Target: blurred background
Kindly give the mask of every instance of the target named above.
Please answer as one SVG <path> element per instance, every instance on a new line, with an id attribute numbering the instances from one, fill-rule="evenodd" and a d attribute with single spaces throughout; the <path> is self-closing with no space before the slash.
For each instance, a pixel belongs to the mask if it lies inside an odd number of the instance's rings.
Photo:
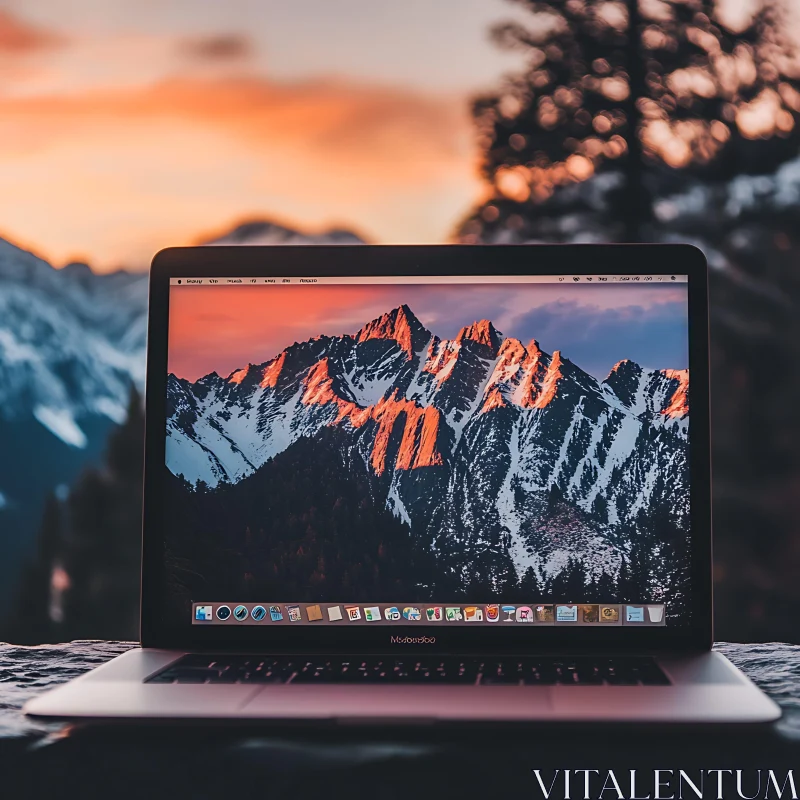
<path id="1" fill-rule="evenodd" d="M 800 641 L 800 193 L 800 0 L 516 0 L 407 0 L 403 3 L 307 0 L 0 0 L 0 639 L 29 643 L 84 638 L 137 638 L 146 269 L 153 253 L 163 246 L 203 243 L 689 241 L 701 246 L 711 263 L 712 391 L 717 639 Z"/>

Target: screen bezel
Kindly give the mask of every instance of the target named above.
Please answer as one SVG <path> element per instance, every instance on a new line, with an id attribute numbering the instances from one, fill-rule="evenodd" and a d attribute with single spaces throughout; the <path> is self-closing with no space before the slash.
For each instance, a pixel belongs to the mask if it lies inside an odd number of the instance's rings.
<path id="1" fill-rule="evenodd" d="M 604 245 L 264 246 L 217 246 L 163 249 L 154 258 L 151 271 L 148 332 L 141 611 L 142 646 L 182 650 L 243 650 L 282 653 L 295 652 L 360 653 L 416 650 L 459 653 L 512 652 L 685 651 L 710 649 L 712 642 L 711 500 L 709 431 L 708 304 L 706 257 L 695 246 L 680 244 L 660 245 Z M 166 580 L 160 475 L 165 467 L 167 352 L 170 278 L 186 277 L 273 277 L 378 276 L 562 275 L 580 274 L 633 275 L 644 273 L 655 275 L 688 274 L 689 367 L 692 376 L 689 461 L 692 546 L 690 624 L 678 627 L 567 628 L 558 626 L 476 626 L 418 625 L 366 629 L 362 626 L 215 626 L 203 628 L 190 623 L 172 624 L 161 615 Z M 390 635 L 414 631 L 436 637 L 434 645 L 390 645 Z"/>

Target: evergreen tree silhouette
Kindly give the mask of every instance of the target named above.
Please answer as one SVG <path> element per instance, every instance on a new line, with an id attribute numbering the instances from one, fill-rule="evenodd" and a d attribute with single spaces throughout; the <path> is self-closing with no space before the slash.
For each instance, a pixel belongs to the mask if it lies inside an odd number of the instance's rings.
<path id="1" fill-rule="evenodd" d="M 540 599 L 542 595 L 542 591 L 534 568 L 529 566 L 524 573 L 520 581 L 519 590 L 520 601 L 533 603 Z"/>
<path id="2" fill-rule="evenodd" d="M 587 580 L 587 571 L 585 565 L 580 559 L 574 558 L 568 567 L 568 572 L 566 582 L 566 587 L 567 597 L 573 601 L 579 602 L 584 598 L 586 590 Z"/>
<path id="3" fill-rule="evenodd" d="M 54 571 L 58 565 L 62 542 L 63 515 L 62 506 L 52 491 L 46 498 L 35 556 L 23 571 L 14 613 L 6 621 L 3 638 L 16 643 L 33 644 L 52 641 L 54 625 L 59 621 L 52 618 L 51 599 L 53 588 Z"/>
<path id="4" fill-rule="evenodd" d="M 67 501 L 68 529 L 65 539 L 63 562 L 70 586 L 64 594 L 62 632 L 68 638 L 137 639 L 141 553 L 141 519 L 144 417 L 141 398 L 133 386 L 130 391 L 126 420 L 110 434 L 104 465 L 100 470 L 87 470 L 73 488 Z"/>
<path id="5" fill-rule="evenodd" d="M 623 555 L 617 577 L 617 595 L 619 602 L 638 602 L 637 594 L 638 588 L 634 579 L 633 580 L 627 558 Z"/>
<path id="6" fill-rule="evenodd" d="M 608 523 L 608 502 L 602 494 L 598 493 L 592 503 L 591 509 L 592 513 L 601 523 Z"/>
<path id="7" fill-rule="evenodd" d="M 614 602 L 617 598 L 617 589 L 613 577 L 603 570 L 597 582 L 597 600 L 600 602 Z"/>
<path id="8" fill-rule="evenodd" d="M 557 484 L 553 483 L 548 491 L 548 510 L 551 512 L 564 502 L 564 497 L 563 493 Z"/>
<path id="9" fill-rule="evenodd" d="M 738 172 L 766 173 L 796 154 L 800 137 L 800 86 L 792 62 L 793 51 L 782 6 L 766 0 L 742 31 L 728 25 L 711 0 L 670 0 L 652 5 L 630 0 L 623 4 L 602 0 L 515 0 L 531 14 L 529 25 L 514 21 L 497 25 L 492 33 L 499 46 L 524 53 L 527 67 L 475 102 L 473 110 L 483 154 L 482 171 L 492 193 L 462 224 L 459 235 L 464 242 L 568 238 L 580 229 L 581 215 L 594 217 L 608 240 L 637 241 L 652 239 L 654 193 L 669 182 L 671 172 L 688 171 L 714 179 L 728 179 Z M 601 202 L 569 190 L 577 184 L 604 173 L 610 177 L 601 186 L 612 187 Z M 564 227 L 566 214 L 574 220 Z"/>
<path id="10" fill-rule="evenodd" d="M 584 600 L 587 586 L 587 571 L 582 561 L 574 556 L 570 556 L 565 567 L 556 575 L 552 577 L 551 596 L 554 602 L 580 602 Z"/>
<path id="11" fill-rule="evenodd" d="M 61 502 L 51 495 L 46 503 L 35 557 L 24 573 L 15 613 L 6 635 L 12 641 L 35 643 L 87 638 L 136 640 L 138 636 L 139 595 L 141 548 L 141 515 L 144 421 L 141 398 L 133 386 L 130 391 L 126 420 L 110 434 L 103 465 L 86 469 L 79 477 L 65 501 Z"/>
<path id="12" fill-rule="evenodd" d="M 518 579 L 516 570 L 510 561 L 503 571 L 502 570 L 498 579 L 498 585 L 499 589 L 498 594 L 501 599 L 510 601 L 514 601 L 521 594 L 520 583 Z"/>

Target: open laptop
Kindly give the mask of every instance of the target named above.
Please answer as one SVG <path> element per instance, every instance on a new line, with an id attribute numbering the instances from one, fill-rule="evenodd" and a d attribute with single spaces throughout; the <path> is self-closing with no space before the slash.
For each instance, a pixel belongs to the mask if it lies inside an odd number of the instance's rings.
<path id="1" fill-rule="evenodd" d="M 345 247 L 167 249 L 155 256 L 151 276 L 146 405 L 146 457 L 141 628 L 142 647 L 28 703 L 27 714 L 59 718 L 336 720 L 349 723 L 560 720 L 758 722 L 776 719 L 780 710 L 721 655 L 712 652 L 707 280 L 704 256 L 691 246 Z"/>

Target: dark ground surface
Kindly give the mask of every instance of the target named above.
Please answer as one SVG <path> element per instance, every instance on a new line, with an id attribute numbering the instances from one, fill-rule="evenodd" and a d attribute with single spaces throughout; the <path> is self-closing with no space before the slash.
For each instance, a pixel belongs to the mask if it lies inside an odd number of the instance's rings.
<path id="1" fill-rule="evenodd" d="M 744 769 L 746 781 L 757 781 L 757 768 L 776 770 L 782 781 L 787 769 L 800 765 L 800 646 L 780 644 L 718 644 L 718 648 L 781 705 L 785 716 L 777 724 L 756 727 L 662 727 L 586 725 L 555 726 L 374 729 L 207 726 L 75 726 L 36 723 L 23 717 L 19 708 L 31 696 L 79 674 L 132 646 L 115 642 L 78 642 L 26 648 L 0 644 L 0 762 L 2 797 L 156 797 L 225 798 L 234 796 L 384 798 L 407 797 L 543 797 L 532 771 L 539 768 L 548 784 L 555 769 L 613 769 L 620 776 L 637 767 L 643 783 L 642 797 L 652 790 L 652 769 Z M 583 776 L 574 779 L 572 798 L 583 797 Z M 708 779 L 704 796 L 716 798 L 716 778 Z M 550 797 L 564 797 L 563 783 L 559 781 Z M 724 796 L 737 797 L 734 778 Z M 755 783 L 745 784 L 745 793 L 754 795 Z"/>

